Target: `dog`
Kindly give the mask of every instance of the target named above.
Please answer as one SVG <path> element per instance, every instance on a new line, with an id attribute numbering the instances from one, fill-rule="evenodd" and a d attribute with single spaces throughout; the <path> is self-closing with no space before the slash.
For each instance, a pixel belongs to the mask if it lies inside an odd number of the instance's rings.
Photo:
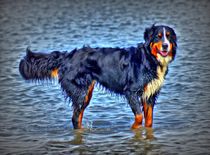
<path id="1" fill-rule="evenodd" d="M 163 25 L 153 25 L 150 27 L 145 29 L 144 36 L 145 43 L 138 43 L 136 47 L 120 48 L 102 47 L 92 48 L 88 46 L 85 46 L 79 49 L 75 49 L 70 52 L 66 52 L 54 51 L 48 54 L 41 52 L 33 52 L 29 49 L 26 50 L 26 56 L 20 61 L 19 68 L 19 72 L 25 80 L 50 80 L 57 77 L 62 89 L 72 102 L 73 110 L 72 121 L 74 129 L 78 129 L 82 128 L 82 120 L 85 109 L 89 105 L 94 87 L 96 82 L 112 92 L 122 95 L 127 99 L 135 118 L 131 128 L 136 129 L 142 126 L 143 116 L 144 114 L 145 123 L 145 127 L 152 127 L 153 121 L 153 109 L 156 102 L 156 99 L 164 82 L 165 77 L 168 71 L 168 66 L 175 58 L 177 46 L 177 38 L 175 32 L 171 27 Z"/>

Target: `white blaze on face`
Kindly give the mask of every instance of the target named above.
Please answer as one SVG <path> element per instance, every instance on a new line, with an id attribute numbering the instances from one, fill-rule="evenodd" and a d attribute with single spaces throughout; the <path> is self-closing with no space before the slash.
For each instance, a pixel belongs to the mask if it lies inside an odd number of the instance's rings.
<path id="1" fill-rule="evenodd" d="M 162 62 L 160 63 L 164 66 L 167 66 L 170 61 L 171 63 L 172 58 L 173 57 L 169 55 L 170 49 L 171 51 L 170 43 L 167 37 L 167 33 L 165 28 L 163 28 L 163 41 L 162 45 L 168 45 L 167 48 L 168 49 L 163 49 L 163 47 L 161 47 L 161 49 L 160 54 L 157 54 L 157 58 L 159 62 Z"/>
<path id="2" fill-rule="evenodd" d="M 166 31 L 164 27 L 163 29 L 163 44 L 167 44 L 168 45 L 167 48 L 167 52 L 169 52 L 170 48 L 170 43 L 166 35 Z M 162 49 L 160 50 L 163 50 L 163 48 L 161 46 Z"/>

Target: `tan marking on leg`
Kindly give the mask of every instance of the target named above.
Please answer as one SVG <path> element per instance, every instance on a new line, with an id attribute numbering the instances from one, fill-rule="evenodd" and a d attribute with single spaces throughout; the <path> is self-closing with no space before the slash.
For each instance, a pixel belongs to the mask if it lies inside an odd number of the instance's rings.
<path id="1" fill-rule="evenodd" d="M 94 90 L 95 81 L 92 81 L 92 82 L 88 89 L 87 94 L 85 97 L 85 104 L 89 104 L 90 100 L 92 96 L 93 88 Z"/>
<path id="2" fill-rule="evenodd" d="M 88 105 L 91 99 L 93 90 L 94 89 L 95 81 L 92 81 L 91 85 L 88 87 L 88 90 L 84 100 L 84 105 L 83 105 L 80 113 L 78 119 L 78 128 L 81 129 L 82 127 L 82 122 L 83 116 L 85 109 Z"/>
<path id="3" fill-rule="evenodd" d="M 143 104 L 144 113 L 145 121 L 145 127 L 152 127 L 153 121 L 153 105 L 149 104 L 148 105 L 145 101 Z"/>
<path id="4" fill-rule="evenodd" d="M 82 122 L 84 110 L 82 110 L 79 115 L 78 120 L 78 129 L 81 129 L 82 127 Z"/>
<path id="5" fill-rule="evenodd" d="M 135 121 L 132 126 L 132 129 L 136 129 L 142 126 L 143 115 L 142 114 L 138 114 L 136 115 L 135 116 Z"/>
<path id="6" fill-rule="evenodd" d="M 58 68 L 56 68 L 52 70 L 51 73 L 51 77 L 53 78 L 57 78 L 58 76 Z"/>

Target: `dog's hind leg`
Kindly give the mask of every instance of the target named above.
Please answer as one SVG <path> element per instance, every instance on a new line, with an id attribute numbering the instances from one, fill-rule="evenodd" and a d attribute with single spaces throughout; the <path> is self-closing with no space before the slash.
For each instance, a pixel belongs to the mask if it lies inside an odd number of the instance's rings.
<path id="1" fill-rule="evenodd" d="M 92 81 L 92 82 L 89 86 L 84 100 L 80 110 L 79 115 L 77 111 L 74 111 L 73 115 L 72 120 L 74 127 L 74 128 L 78 128 L 78 129 L 82 128 L 82 120 L 85 108 L 88 106 L 92 97 L 92 93 L 94 88 L 95 82 L 96 81 Z"/>
<path id="2" fill-rule="evenodd" d="M 75 129 L 79 129 L 82 128 L 82 120 L 85 108 L 89 105 L 92 95 L 92 94 L 94 87 L 95 81 L 92 81 L 92 82 L 89 86 L 87 90 L 84 91 L 86 91 L 86 95 L 82 98 L 78 99 L 80 100 L 74 101 L 73 99 L 73 107 L 74 109 L 72 118 L 72 122 Z M 79 95 L 81 94 L 73 94 L 74 97 Z"/>
<path id="3" fill-rule="evenodd" d="M 132 129 L 136 129 L 142 126 L 143 115 L 142 114 L 140 101 L 138 95 L 136 93 L 132 94 L 129 93 L 129 95 L 126 95 L 126 97 L 131 108 L 133 113 L 134 113 L 135 117 L 135 120 L 132 126 Z"/>

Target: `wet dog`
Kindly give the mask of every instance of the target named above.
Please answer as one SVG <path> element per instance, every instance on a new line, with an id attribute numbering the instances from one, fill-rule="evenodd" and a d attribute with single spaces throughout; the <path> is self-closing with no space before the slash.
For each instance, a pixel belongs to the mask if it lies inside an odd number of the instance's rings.
<path id="1" fill-rule="evenodd" d="M 144 36 L 145 43 L 139 43 L 136 47 L 122 48 L 98 48 L 84 47 L 79 49 L 75 49 L 70 52 L 66 52 L 54 51 L 48 54 L 40 52 L 33 52 L 28 49 L 25 57 L 20 61 L 19 70 L 23 78 L 27 80 L 42 80 L 51 79 L 57 77 L 62 88 L 66 95 L 71 98 L 72 102 L 73 110 L 72 122 L 75 129 L 78 129 L 82 127 L 82 121 L 84 110 L 88 106 L 91 99 L 94 86 L 96 82 L 112 92 L 125 96 L 134 114 L 135 118 L 132 128 L 137 128 L 141 127 L 144 113 L 145 123 L 145 127 L 152 127 L 153 121 L 153 110 L 157 97 L 164 82 L 164 80 L 168 70 L 168 64 L 175 58 L 177 45 L 176 42 L 176 35 L 173 29 L 167 26 L 162 25 L 154 26 L 145 29 Z"/>

